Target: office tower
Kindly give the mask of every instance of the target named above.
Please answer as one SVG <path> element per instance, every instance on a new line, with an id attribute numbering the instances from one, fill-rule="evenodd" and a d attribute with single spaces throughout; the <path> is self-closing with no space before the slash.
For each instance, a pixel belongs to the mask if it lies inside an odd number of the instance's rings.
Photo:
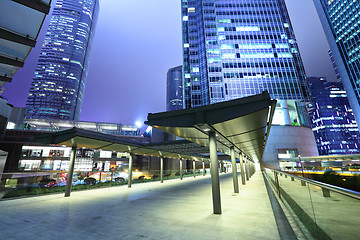
<path id="1" fill-rule="evenodd" d="M 91 46 L 94 34 L 99 8 L 99 0 L 57 0 L 52 14 L 51 19 L 40 54 L 26 105 L 27 110 L 26 117 L 32 119 L 48 119 L 79 120 L 87 74 Z"/>
<path id="2" fill-rule="evenodd" d="M 335 75 L 336 73 L 337 80 L 338 82 L 342 82 L 341 79 L 340 73 L 335 61 L 334 56 L 331 50 L 328 50 L 328 52 L 332 65 L 334 69 Z"/>
<path id="3" fill-rule="evenodd" d="M 178 66 L 168 70 L 167 77 L 167 111 L 171 111 L 176 110 L 183 109 L 183 95 L 182 70 L 182 66 Z"/>
<path id="4" fill-rule="evenodd" d="M 312 123 L 312 127 L 320 155 L 343 154 L 356 154 L 360 153 L 358 148 L 359 144 L 359 134 L 355 119 L 349 104 L 346 93 L 341 83 L 337 82 L 327 82 L 325 78 L 312 77 L 307 79 L 309 80 L 313 107 L 310 113 Z"/>
<path id="5" fill-rule="evenodd" d="M 200 106 L 261 93 L 265 90 L 269 92 L 271 97 L 279 101 L 275 111 L 273 124 L 287 127 L 292 130 L 283 130 L 284 128 L 273 127 L 270 136 L 273 142 L 268 142 L 268 149 L 274 148 L 269 158 L 276 159 L 281 156 L 317 155 L 316 147 L 305 105 L 305 101 L 309 100 L 307 83 L 305 73 L 299 51 L 284 0 L 205 0 L 201 1 L 187 0 L 182 2 L 183 44 L 183 66 L 184 98 L 185 108 Z M 295 139 L 296 145 L 289 144 L 291 131 L 304 137 Z M 290 137 L 281 144 L 274 138 L 281 133 Z M 291 126 L 298 126 L 298 128 L 291 128 Z"/>
<path id="6" fill-rule="evenodd" d="M 357 122 L 360 122 L 360 39 L 359 33 L 360 25 L 360 16 L 359 11 L 360 5 L 360 1 L 350 0 L 313 0 L 320 18 L 324 30 L 341 77 L 342 82 L 347 93 L 350 105 L 353 110 L 354 115 Z"/>

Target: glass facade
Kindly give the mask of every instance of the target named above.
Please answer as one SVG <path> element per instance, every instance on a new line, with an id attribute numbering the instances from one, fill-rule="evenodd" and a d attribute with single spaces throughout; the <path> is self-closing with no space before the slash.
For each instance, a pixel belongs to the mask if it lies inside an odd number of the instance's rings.
<path id="1" fill-rule="evenodd" d="M 356 0 L 313 0 L 316 7 L 326 35 L 330 45 L 331 50 L 347 94 L 356 119 L 358 121 L 360 121 L 360 43 L 360 1 Z"/>
<path id="2" fill-rule="evenodd" d="M 57 0 L 51 18 L 39 58 L 26 105 L 27 110 L 26 114 L 26 118 L 47 119 L 78 120 L 80 115 L 86 80 L 91 46 L 92 41 L 99 9 L 99 0 Z"/>
<path id="3" fill-rule="evenodd" d="M 360 152 L 358 148 L 359 144 L 359 134 L 356 122 L 348 101 L 346 92 L 343 88 L 342 84 L 338 82 L 327 82 L 325 78 L 309 78 L 312 100 L 312 107 L 310 112 L 312 128 L 315 136 L 316 142 L 320 155 L 347 154 L 359 154 Z"/>
<path id="4" fill-rule="evenodd" d="M 338 68 L 336 64 L 334 56 L 331 50 L 328 50 L 328 52 L 332 65 L 334 69 L 335 75 L 336 73 L 337 80 L 338 82 L 342 82 L 341 79 L 340 73 Z"/>
<path id="5" fill-rule="evenodd" d="M 183 93 L 182 72 L 182 66 L 180 66 L 173 68 L 169 69 L 168 73 L 167 74 L 167 111 L 171 111 L 176 110 L 183 109 Z"/>
<path id="6" fill-rule="evenodd" d="M 185 108 L 194 107 L 248 96 L 268 91 L 271 97 L 279 100 L 277 110 L 279 116 L 288 115 L 283 119 L 274 120 L 280 124 L 287 124 L 309 126 L 309 121 L 303 102 L 309 99 L 307 82 L 301 58 L 285 4 L 283 0 L 205 0 L 201 1 L 187 0 L 182 0 L 183 44 L 183 57 L 184 99 Z M 293 107 L 297 115 L 294 119 L 289 119 L 289 105 Z"/>

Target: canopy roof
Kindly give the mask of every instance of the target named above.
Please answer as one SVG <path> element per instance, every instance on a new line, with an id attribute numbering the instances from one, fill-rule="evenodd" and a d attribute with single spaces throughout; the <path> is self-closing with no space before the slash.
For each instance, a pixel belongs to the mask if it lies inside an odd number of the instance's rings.
<path id="1" fill-rule="evenodd" d="M 232 145 L 238 153 L 242 152 L 254 160 L 261 161 L 269 133 L 276 104 L 276 100 L 271 100 L 267 91 L 261 94 L 252 96 L 214 104 L 193 108 L 153 114 L 148 114 L 148 119 L 145 123 L 168 133 L 172 134 L 203 146 L 209 147 L 209 132 L 214 131 L 217 135 L 217 143 L 218 151 L 228 154 Z"/>
<path id="2" fill-rule="evenodd" d="M 56 144 L 71 147 L 75 146 L 79 148 L 99 149 L 107 151 L 127 152 L 139 155 L 161 156 L 171 158 L 181 158 L 191 160 L 208 160 L 208 149 L 193 143 L 185 140 L 153 144 L 145 143 L 143 138 L 132 136 L 131 137 L 125 136 L 117 136 L 105 134 L 77 128 L 73 128 L 68 130 L 46 134 L 40 135 L 35 137 L 34 141 L 44 144 Z M 226 158 L 230 158 L 227 155 Z M 219 157 L 221 160 L 221 155 Z"/>
<path id="3" fill-rule="evenodd" d="M 50 9 L 51 0 L 0 0 L 0 59 L 0 87 L 4 85 L 6 82 L 10 82 L 17 70 L 24 65 L 24 61 L 28 55 L 31 49 L 35 46 L 38 35 L 44 20 Z"/>

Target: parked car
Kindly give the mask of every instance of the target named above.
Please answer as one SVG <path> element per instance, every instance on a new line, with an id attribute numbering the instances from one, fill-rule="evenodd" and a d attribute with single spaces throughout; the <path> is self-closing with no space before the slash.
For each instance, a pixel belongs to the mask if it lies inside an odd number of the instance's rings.
<path id="1" fill-rule="evenodd" d="M 56 185 L 57 184 L 57 180 L 55 179 L 42 179 L 39 183 L 38 185 L 41 187 L 52 187 Z"/>
<path id="2" fill-rule="evenodd" d="M 96 179 L 92 177 L 89 177 L 84 179 L 84 183 L 88 185 L 95 185 L 97 181 L 96 180 Z"/>

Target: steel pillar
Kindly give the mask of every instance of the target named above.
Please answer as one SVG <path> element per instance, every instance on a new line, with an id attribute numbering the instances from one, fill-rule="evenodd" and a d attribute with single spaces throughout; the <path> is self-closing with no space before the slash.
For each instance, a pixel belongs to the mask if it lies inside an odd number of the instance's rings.
<path id="1" fill-rule="evenodd" d="M 159 182 L 163 183 L 163 166 L 164 158 L 162 157 L 160 157 L 160 175 L 161 181 Z"/>
<path id="2" fill-rule="evenodd" d="M 129 170 L 128 179 L 128 188 L 131 188 L 132 180 L 132 171 L 133 159 L 133 155 L 134 154 L 130 153 L 129 160 L 129 168 L 128 172 Z"/>
<path id="3" fill-rule="evenodd" d="M 249 181 L 249 169 L 247 156 L 245 156 L 244 160 L 245 158 L 245 165 L 244 163 L 245 167 L 245 172 L 246 180 Z"/>
<path id="4" fill-rule="evenodd" d="M 233 181 L 234 193 L 239 193 L 239 190 L 238 179 L 236 166 L 235 151 L 233 145 L 231 148 L 230 146 L 231 157 L 232 169 Z"/>
<path id="5" fill-rule="evenodd" d="M 217 154 L 216 133 L 214 132 L 210 132 L 209 135 L 209 149 L 210 153 L 211 169 L 211 176 L 212 188 L 213 208 L 213 213 L 216 214 L 220 214 L 222 213 L 221 206 L 220 189 L 219 178 L 219 170 Z"/>
<path id="6" fill-rule="evenodd" d="M 203 176 L 205 176 L 205 162 L 203 160 L 202 162 Z"/>
<path id="7" fill-rule="evenodd" d="M 73 175 L 75 162 L 76 159 L 77 147 L 72 147 L 70 159 L 69 168 L 67 178 L 65 193 L 65 197 L 70 197 L 71 190 L 72 184 Z"/>
<path id="8" fill-rule="evenodd" d="M 240 164 L 240 169 L 241 173 L 242 185 L 246 185 L 245 174 L 244 169 L 243 158 L 244 158 L 242 153 L 241 152 L 239 156 Z"/>
<path id="9" fill-rule="evenodd" d="M 180 180 L 183 180 L 183 176 L 182 167 L 183 163 L 181 158 L 180 161 Z"/>
<path id="10" fill-rule="evenodd" d="M 196 176 L 196 163 L 194 159 L 193 161 L 193 173 L 194 179 Z"/>

